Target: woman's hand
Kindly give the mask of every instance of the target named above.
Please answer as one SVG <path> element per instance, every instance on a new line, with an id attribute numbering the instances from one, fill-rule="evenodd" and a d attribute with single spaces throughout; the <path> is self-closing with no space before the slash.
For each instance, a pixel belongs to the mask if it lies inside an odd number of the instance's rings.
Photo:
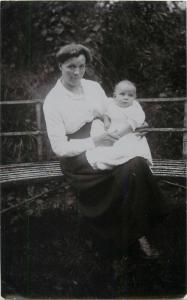
<path id="1" fill-rule="evenodd" d="M 111 123 L 111 120 L 108 115 L 105 115 L 103 116 L 104 128 L 106 132 L 110 127 Z"/>
<path id="2" fill-rule="evenodd" d="M 92 139 L 96 147 L 99 146 L 112 146 L 117 139 L 118 141 L 118 138 L 112 134 L 110 133 L 105 132 L 105 133 L 102 134 L 98 136 L 92 137 Z"/>
<path id="3" fill-rule="evenodd" d="M 140 137 L 142 137 L 146 135 L 148 133 L 145 131 L 141 132 L 140 130 L 139 132 L 139 128 L 141 130 L 142 129 L 146 129 L 147 126 L 148 128 L 148 123 L 145 121 L 142 125 L 142 126 L 137 128 L 136 131 L 136 135 Z"/>

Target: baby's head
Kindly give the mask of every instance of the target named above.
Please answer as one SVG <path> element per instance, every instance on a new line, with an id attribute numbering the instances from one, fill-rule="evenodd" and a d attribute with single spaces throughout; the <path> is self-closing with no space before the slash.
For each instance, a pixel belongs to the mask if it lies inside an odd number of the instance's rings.
<path id="1" fill-rule="evenodd" d="M 128 80 L 124 80 L 122 81 L 121 81 L 117 84 L 116 85 L 114 91 L 114 98 L 117 105 L 123 107 L 128 107 L 132 105 L 134 100 L 136 97 L 136 88 L 135 84 Z"/>

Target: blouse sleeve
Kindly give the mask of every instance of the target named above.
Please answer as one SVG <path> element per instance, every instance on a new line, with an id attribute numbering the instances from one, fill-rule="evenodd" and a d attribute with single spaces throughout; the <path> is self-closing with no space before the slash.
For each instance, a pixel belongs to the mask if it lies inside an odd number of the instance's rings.
<path id="1" fill-rule="evenodd" d="M 108 99 L 105 93 L 105 92 L 99 83 L 94 81 L 89 81 L 89 86 L 86 86 L 86 85 L 88 81 L 86 81 L 85 87 L 87 91 L 87 95 L 91 106 L 93 110 L 94 117 L 102 117 L 106 111 L 108 104 Z"/>
<path id="2" fill-rule="evenodd" d="M 46 124 L 48 136 L 51 144 L 52 149 L 57 156 L 63 157 L 67 156 L 68 157 L 77 155 L 87 150 L 94 148 L 95 146 L 93 141 L 92 138 L 76 139 L 68 140 L 66 135 L 64 123 L 62 118 L 55 106 L 50 105 L 46 102 L 43 107 Z"/>

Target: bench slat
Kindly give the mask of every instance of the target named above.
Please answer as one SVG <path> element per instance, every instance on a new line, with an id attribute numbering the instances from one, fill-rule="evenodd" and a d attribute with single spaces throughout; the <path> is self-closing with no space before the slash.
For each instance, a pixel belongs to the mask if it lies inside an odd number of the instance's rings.
<path id="1" fill-rule="evenodd" d="M 24 163 L 13 165 L 4 165 L 0 166 L 0 183 L 6 183 L 29 180 L 30 179 L 51 178 L 63 176 L 61 170 L 59 161 L 52 161 L 48 162 Z M 185 160 L 172 160 L 154 159 L 153 162 L 153 166 L 151 167 L 152 171 L 155 176 L 181 177 L 186 177 L 187 173 L 187 164 Z"/>
<path id="2" fill-rule="evenodd" d="M 59 161 L 45 161 L 43 162 L 34 162 L 22 163 L 14 164 L 0 165 L 0 170 L 12 169 L 19 169 L 19 168 L 24 170 L 26 166 L 27 167 L 37 168 L 41 167 L 42 169 L 46 167 L 47 168 L 51 168 L 52 166 L 57 167 L 60 169 L 60 165 Z M 168 166 L 169 165 L 173 166 L 175 165 L 179 165 L 183 166 L 187 165 L 187 161 L 182 159 L 180 160 L 162 159 L 153 159 L 153 163 L 156 165 L 164 165 L 164 164 Z"/>
<path id="3" fill-rule="evenodd" d="M 31 179 L 34 180 L 40 179 L 40 180 L 44 178 L 51 179 L 59 177 L 57 178 L 59 178 L 63 175 L 57 174 L 50 174 L 50 177 L 49 174 L 38 174 L 38 176 L 32 175 L 28 175 L 27 173 L 27 176 L 23 177 L 18 177 L 16 176 L 12 177 L 8 177 L 4 179 L 1 180 L 1 184 L 17 182 L 23 181 L 27 181 Z M 174 173 L 162 172 L 154 172 L 152 173 L 156 176 L 173 177 L 178 178 L 184 177 L 183 174 Z"/>

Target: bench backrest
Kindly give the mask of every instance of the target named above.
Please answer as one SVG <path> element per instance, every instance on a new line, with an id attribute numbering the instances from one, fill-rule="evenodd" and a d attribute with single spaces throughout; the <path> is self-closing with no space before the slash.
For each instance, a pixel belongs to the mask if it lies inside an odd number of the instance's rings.
<path id="1" fill-rule="evenodd" d="M 43 101 L 39 99 L 35 100 L 27 100 L 5 101 L 1 101 L 0 104 L 1 105 L 35 105 L 36 120 L 37 126 L 37 130 L 33 131 L 25 131 L 17 132 L 19 131 L 9 132 L 2 132 L 0 135 L 3 137 L 24 136 L 36 136 L 37 142 L 37 150 L 38 160 L 41 161 L 42 159 L 43 152 L 43 148 L 42 135 L 47 134 L 45 133 L 47 132 L 42 130 L 42 109 Z M 152 128 L 142 129 L 142 131 L 147 130 L 145 131 L 158 132 L 182 132 L 183 134 L 183 158 L 186 159 L 187 157 L 187 123 L 187 97 L 179 97 L 175 98 L 158 98 L 138 99 L 139 102 L 147 103 L 146 102 L 158 103 L 161 102 L 177 102 L 183 104 L 184 102 L 184 124 L 183 128 Z"/>

